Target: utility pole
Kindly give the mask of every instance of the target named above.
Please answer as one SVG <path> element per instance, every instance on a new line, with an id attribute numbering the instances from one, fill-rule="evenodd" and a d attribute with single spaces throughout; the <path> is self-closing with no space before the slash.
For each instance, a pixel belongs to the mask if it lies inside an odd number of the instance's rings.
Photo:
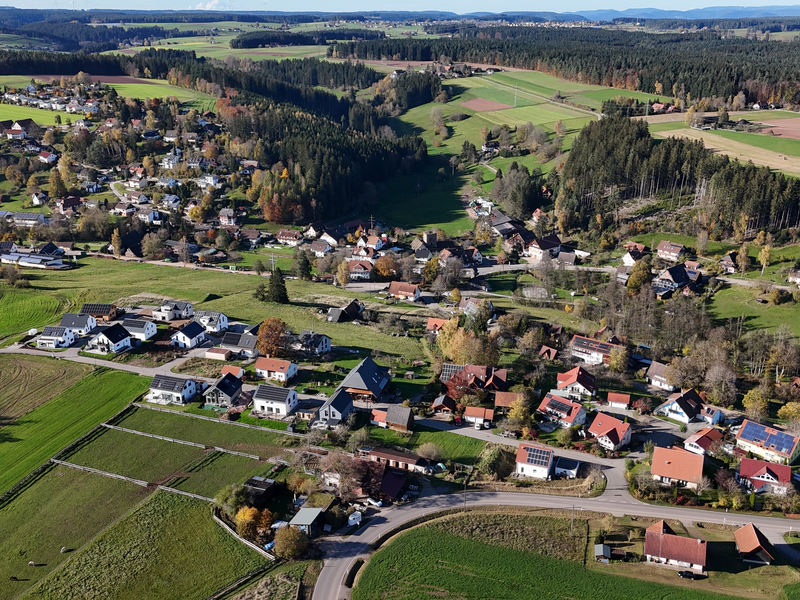
<path id="1" fill-rule="evenodd" d="M 271 255 L 272 265 L 272 270 L 271 272 L 274 276 L 275 266 L 275 260 L 274 251 Z"/>
<path id="2" fill-rule="evenodd" d="M 570 536 L 573 537 L 574 516 L 574 503 L 572 506 L 572 513 L 570 531 Z"/>

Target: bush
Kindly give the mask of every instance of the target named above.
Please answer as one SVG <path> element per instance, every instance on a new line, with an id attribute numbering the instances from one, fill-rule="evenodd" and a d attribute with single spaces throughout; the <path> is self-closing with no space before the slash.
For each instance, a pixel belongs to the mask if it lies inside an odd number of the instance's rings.
<path id="1" fill-rule="evenodd" d="M 288 526 L 284 526 L 275 534 L 275 552 L 279 557 L 287 559 L 296 559 L 303 555 L 308 546 L 308 539 L 304 533 L 295 527 Z"/>
<path id="2" fill-rule="evenodd" d="M 453 113 L 447 118 L 451 121 L 456 122 L 464 120 L 468 118 L 468 115 L 464 113 Z"/>

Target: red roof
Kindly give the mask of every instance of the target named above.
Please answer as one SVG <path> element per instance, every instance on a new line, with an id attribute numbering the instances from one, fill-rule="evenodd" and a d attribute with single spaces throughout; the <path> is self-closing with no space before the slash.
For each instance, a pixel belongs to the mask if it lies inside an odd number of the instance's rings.
<path id="1" fill-rule="evenodd" d="M 700 430 L 685 440 L 685 444 L 693 443 L 706 450 L 715 442 L 723 438 L 721 431 L 714 428 L 707 427 Z"/>
<path id="2" fill-rule="evenodd" d="M 696 454 L 677 448 L 672 449 L 656 447 L 654 451 L 651 469 L 652 475 L 688 482 L 699 483 L 703 475 L 703 466 L 704 460 L 702 455 Z"/>
<path id="3" fill-rule="evenodd" d="M 765 537 L 752 523 L 749 523 L 734 532 L 737 549 L 742 554 L 749 554 L 754 552 L 763 551 L 770 559 L 774 559 L 768 548 L 771 546 Z"/>
<path id="4" fill-rule="evenodd" d="M 390 296 L 394 296 L 415 297 L 419 290 L 418 285 L 394 281 L 390 283 L 388 293 Z"/>
<path id="5" fill-rule="evenodd" d="M 739 467 L 739 476 L 744 479 L 759 478 L 767 475 L 772 477 L 782 484 L 788 484 L 791 480 L 791 467 L 788 465 L 782 465 L 754 459 L 742 458 Z"/>
<path id="6" fill-rule="evenodd" d="M 371 420 L 378 423 L 382 423 L 386 422 L 387 411 L 376 409 L 372 410 Z"/>
<path id="7" fill-rule="evenodd" d="M 697 565 L 705 567 L 707 546 L 706 541 L 702 540 L 677 536 L 671 528 L 662 520 L 646 529 L 644 549 L 645 555 Z"/>
<path id="8" fill-rule="evenodd" d="M 575 368 L 565 373 L 561 373 L 557 375 L 557 389 L 561 390 L 575 383 L 579 384 L 589 391 L 596 391 L 595 381 L 595 377 L 586 371 L 581 367 L 575 367 Z"/>
<path id="9" fill-rule="evenodd" d="M 555 360 L 558 351 L 554 348 L 544 345 L 543 345 L 539 352 L 539 356 L 544 356 L 550 360 Z"/>
<path id="10" fill-rule="evenodd" d="M 513 392 L 496 392 L 495 397 L 495 407 L 510 407 L 520 396 L 520 394 Z"/>
<path id="11" fill-rule="evenodd" d="M 624 437 L 630 428 L 630 424 L 621 421 L 609 415 L 600 412 L 595 418 L 592 424 L 588 430 L 591 435 L 597 438 L 604 436 L 608 437 L 611 442 L 616 446 Z"/>
<path id="12" fill-rule="evenodd" d="M 494 410 L 478 407 L 466 407 L 464 414 L 465 417 L 469 417 L 478 418 L 491 421 L 494 417 Z"/>
<path id="13" fill-rule="evenodd" d="M 348 263 L 348 268 L 349 272 L 370 272 L 373 270 L 373 266 L 371 262 L 367 261 L 361 261 L 355 260 Z"/>
<path id="14" fill-rule="evenodd" d="M 631 400 L 631 396 L 629 394 L 625 394 L 613 392 L 609 392 L 608 395 L 607 400 L 609 404 L 613 403 L 617 404 L 621 404 L 630 405 Z"/>
<path id="15" fill-rule="evenodd" d="M 442 319 L 430 317 L 427 322 L 426 330 L 431 331 L 438 331 L 449 321 L 446 319 Z"/>
<path id="16" fill-rule="evenodd" d="M 565 398 L 548 393 L 541 402 L 538 411 L 543 412 L 556 413 L 562 421 L 572 424 L 580 412 L 583 407 L 580 403 L 573 402 L 567 398 Z"/>
<path id="17" fill-rule="evenodd" d="M 535 448 L 550 454 L 550 458 L 552 459 L 552 449 L 537 444 L 525 443 L 519 443 L 518 450 L 515 459 L 517 463 L 528 463 L 528 454 L 525 448 Z"/>
<path id="18" fill-rule="evenodd" d="M 287 373 L 292 363 L 290 361 L 261 357 L 255 363 L 255 368 L 258 370 L 270 371 L 271 372 Z"/>
<path id="19" fill-rule="evenodd" d="M 238 378 L 241 378 L 244 374 L 245 370 L 241 367 L 232 365 L 225 365 L 221 371 L 221 377 L 229 373 Z"/>

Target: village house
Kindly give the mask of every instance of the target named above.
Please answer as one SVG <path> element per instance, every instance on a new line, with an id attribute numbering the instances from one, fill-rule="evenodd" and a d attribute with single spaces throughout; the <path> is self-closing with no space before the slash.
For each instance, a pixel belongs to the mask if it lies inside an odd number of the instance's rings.
<path id="1" fill-rule="evenodd" d="M 789 465 L 777 464 L 749 458 L 742 458 L 736 469 L 735 476 L 737 482 L 748 492 L 763 493 L 777 495 L 785 495 L 793 488 L 791 467 Z"/>
<path id="2" fill-rule="evenodd" d="M 761 565 L 770 565 L 774 559 L 774 550 L 769 542 L 766 538 L 752 523 L 748 523 L 734 532 L 736 548 L 742 562 Z"/>
<path id="3" fill-rule="evenodd" d="M 340 386 L 325 402 L 317 411 L 317 420 L 313 423 L 312 427 L 317 428 L 328 428 L 337 426 L 346 420 L 354 410 L 353 397 L 347 390 Z"/>
<path id="4" fill-rule="evenodd" d="M 203 393 L 206 404 L 222 407 L 230 407 L 235 405 L 242 391 L 242 381 L 238 378 L 230 374 L 226 374 L 219 379 Z"/>
<path id="5" fill-rule="evenodd" d="M 685 247 L 681 244 L 675 243 L 668 241 L 662 241 L 658 244 L 657 251 L 657 256 L 663 260 L 673 262 L 677 262 L 682 255 L 685 254 Z"/>
<path id="6" fill-rule="evenodd" d="M 118 312 L 116 306 L 112 304 L 84 303 L 81 308 L 80 314 L 87 314 L 93 316 L 98 321 L 108 322 L 114 320 L 117 316 Z"/>
<path id="7" fill-rule="evenodd" d="M 737 252 L 734 251 L 726 255 L 719 261 L 719 265 L 722 270 L 729 274 L 733 274 L 737 272 Z"/>
<path id="8" fill-rule="evenodd" d="M 575 367 L 569 371 L 557 374 L 557 390 L 564 393 L 571 399 L 580 401 L 583 397 L 591 399 L 596 396 L 597 391 L 597 387 L 594 376 L 586 371 L 581 367 Z"/>
<path id="9" fill-rule="evenodd" d="M 301 351 L 302 350 L 318 356 L 326 354 L 331 351 L 332 346 L 330 337 L 326 335 L 308 330 L 302 330 L 299 339 Z"/>
<path id="10" fill-rule="evenodd" d="M 631 425 L 604 413 L 599 412 L 588 430 L 589 434 L 596 438 L 600 446 L 609 451 L 618 451 L 630 443 L 631 435 Z"/>
<path id="11" fill-rule="evenodd" d="M 218 333 L 228 328 L 228 319 L 226 315 L 220 312 L 212 311 L 196 311 L 194 315 L 194 321 L 199 323 L 204 327 L 206 332 L 210 334 Z"/>
<path id="12" fill-rule="evenodd" d="M 518 476 L 539 479 L 548 479 L 552 468 L 554 455 L 552 450 L 546 447 L 535 444 L 527 443 L 520 443 L 517 450 L 516 458 L 515 475 Z"/>
<path id="13" fill-rule="evenodd" d="M 141 319 L 124 319 L 121 325 L 130 333 L 131 337 L 140 341 L 146 341 L 153 337 L 157 334 L 157 325 L 152 321 Z"/>
<path id="14" fill-rule="evenodd" d="M 447 416 L 451 416 L 456 410 L 456 401 L 445 394 L 443 394 L 434 399 L 431 407 L 435 414 L 441 414 Z"/>
<path id="15" fill-rule="evenodd" d="M 523 399 L 523 395 L 516 392 L 507 392 L 499 391 L 495 393 L 494 400 L 495 412 L 506 411 L 511 408 L 514 402 Z"/>
<path id="16" fill-rule="evenodd" d="M 466 314 L 473 316 L 477 314 L 479 309 L 483 306 L 487 307 L 490 315 L 494 315 L 494 306 L 489 299 L 470 296 L 471 297 L 462 298 L 458 305 L 459 309 Z"/>
<path id="17" fill-rule="evenodd" d="M 702 480 L 704 459 L 702 455 L 695 454 L 679 448 L 669 448 L 655 447 L 651 467 L 652 478 L 664 485 L 674 485 L 681 488 L 696 489 Z"/>
<path id="18" fill-rule="evenodd" d="M 38 348 L 47 349 L 66 348 L 70 346 L 74 343 L 75 339 L 73 332 L 70 328 L 59 326 L 45 326 L 36 343 Z"/>
<path id="19" fill-rule="evenodd" d="M 412 431 L 414 424 L 414 416 L 411 408 L 393 405 L 384 410 L 380 409 L 373 409 L 370 418 L 370 423 L 379 427 L 391 429 L 398 431 Z"/>
<path id="20" fill-rule="evenodd" d="M 46 192 L 39 192 L 31 194 L 31 201 L 34 206 L 43 206 L 47 205 L 50 199 Z"/>
<path id="21" fill-rule="evenodd" d="M 653 290 L 657 297 L 664 299 L 668 298 L 672 293 L 689 285 L 690 280 L 685 267 L 683 264 L 678 264 L 661 271 L 652 283 Z"/>
<path id="22" fill-rule="evenodd" d="M 722 433 L 715 428 L 707 427 L 700 430 L 686 439 L 684 443 L 684 448 L 690 452 L 701 455 L 705 455 L 711 446 L 722 439 Z"/>
<path id="23" fill-rule="evenodd" d="M 426 326 L 426 333 L 432 333 L 437 335 L 441 329 L 448 321 L 447 319 L 442 319 L 431 317 L 429 317 Z"/>
<path id="24" fill-rule="evenodd" d="M 373 235 L 367 236 L 361 236 L 357 242 L 357 246 L 361 248 L 365 247 L 370 248 L 376 251 L 381 250 L 388 242 L 385 236 L 381 237 Z"/>
<path id="25" fill-rule="evenodd" d="M 643 254 L 641 252 L 634 249 L 635 250 L 629 250 L 622 258 L 622 264 L 627 267 L 633 267 L 637 262 L 643 258 Z"/>
<path id="26" fill-rule="evenodd" d="M 371 448 L 367 454 L 367 459 L 376 462 L 386 463 L 389 467 L 401 469 L 413 472 L 424 473 L 428 465 L 427 461 L 414 453 L 404 452 L 383 448 Z"/>
<path id="27" fill-rule="evenodd" d="M 631 404 L 631 398 L 630 394 L 619 393 L 615 392 L 609 392 L 607 396 L 607 400 L 609 407 L 613 408 L 624 409 L 629 409 Z"/>
<path id="28" fill-rule="evenodd" d="M 258 332 L 258 325 L 242 333 L 230 332 L 226 332 L 222 337 L 219 347 L 230 352 L 237 357 L 248 359 L 257 358 L 260 353 L 257 347 L 258 343 L 257 330 Z"/>
<path id="29" fill-rule="evenodd" d="M 226 365 L 221 368 L 220 374 L 221 376 L 229 373 L 238 378 L 243 379 L 246 373 L 245 369 L 243 367 L 236 365 Z"/>
<path id="30" fill-rule="evenodd" d="M 254 412 L 267 415 L 267 416 L 274 415 L 287 416 L 293 411 L 298 402 L 297 391 L 281 387 L 259 384 L 256 389 L 253 395 Z"/>
<path id="31" fill-rule="evenodd" d="M 290 361 L 263 357 L 256 360 L 255 365 L 256 374 L 260 377 L 277 381 L 283 383 L 285 383 L 295 376 L 298 369 L 297 364 Z"/>
<path id="32" fill-rule="evenodd" d="M 470 406 L 465 408 L 464 416 L 464 420 L 469 423 L 476 424 L 482 426 L 490 425 L 494 419 L 494 410 L 480 407 Z"/>
<path id="33" fill-rule="evenodd" d="M 90 339 L 84 348 L 85 352 L 104 354 L 118 353 L 130 349 L 132 346 L 130 334 L 126 331 L 122 325 L 117 323 L 108 327 Z"/>
<path id="34" fill-rule="evenodd" d="M 353 260 L 348 262 L 349 279 L 352 281 L 371 281 L 374 266 L 372 263 L 366 260 Z"/>
<path id="35" fill-rule="evenodd" d="M 665 402 L 660 405 L 653 411 L 655 415 L 665 416 L 672 419 L 685 423 L 696 421 L 704 421 L 711 425 L 721 422 L 723 414 L 718 408 L 704 403 L 702 398 L 695 389 L 688 389 L 678 393 L 672 394 Z"/>
<path id="36" fill-rule="evenodd" d="M 624 348 L 623 346 L 616 344 L 605 342 L 582 336 L 574 335 L 570 343 L 571 355 L 589 365 L 593 365 L 608 364 L 611 353 L 615 348 Z"/>
<path id="37" fill-rule="evenodd" d="M 235 226 L 237 223 L 237 218 L 234 210 L 230 208 L 224 208 L 219 211 L 219 219 L 220 225 L 225 226 Z"/>
<path id="38" fill-rule="evenodd" d="M 558 353 L 558 349 L 550 347 L 546 345 L 542 345 L 538 353 L 538 356 L 550 361 L 556 360 Z"/>
<path id="39" fill-rule="evenodd" d="M 420 296 L 420 289 L 418 285 L 395 281 L 391 281 L 387 294 L 389 297 L 393 297 L 409 301 L 417 301 Z"/>
<path id="40" fill-rule="evenodd" d="M 195 380 L 178 377 L 162 375 L 154 376 L 148 392 L 145 398 L 148 402 L 165 405 L 170 404 L 177 404 L 182 405 L 191 401 L 197 394 L 200 390 L 198 385 Z"/>
<path id="41" fill-rule="evenodd" d="M 191 318 L 194 314 L 194 308 L 192 304 L 188 302 L 178 301 L 164 301 L 160 307 L 152 311 L 152 317 L 155 321 L 164 322 L 175 320 L 182 320 Z"/>
<path id="42" fill-rule="evenodd" d="M 382 395 L 390 380 L 389 369 L 378 365 L 369 357 L 366 357 L 355 367 L 349 372 L 340 385 L 340 387 L 350 394 L 356 399 L 370 401 L 377 401 Z"/>
<path id="43" fill-rule="evenodd" d="M 356 299 L 353 299 L 345 306 L 341 308 L 332 308 L 328 309 L 326 319 L 327 321 L 336 323 L 356 320 L 360 319 L 365 307 L 364 303 Z"/>
<path id="44" fill-rule="evenodd" d="M 568 400 L 570 399 L 547 393 L 537 409 L 542 413 L 552 421 L 556 422 L 561 428 L 569 428 L 576 425 L 580 425 L 584 424 L 586 417 L 586 412 L 582 404 Z"/>
<path id="45" fill-rule="evenodd" d="M 295 230 L 280 229 L 276 235 L 277 241 L 283 244 L 294 247 L 300 244 L 303 240 L 302 232 Z"/>
<path id="46" fill-rule="evenodd" d="M 39 161 L 46 164 L 52 164 L 58 161 L 58 157 L 56 154 L 46 151 L 41 151 L 38 156 Z"/>
<path id="47" fill-rule="evenodd" d="M 772 463 L 789 465 L 794 463 L 800 453 L 800 438 L 791 434 L 749 420 L 745 420 L 736 436 L 736 447 Z"/>
<path id="48" fill-rule="evenodd" d="M 689 538 L 679 536 L 662 520 L 647 528 L 645 534 L 644 552 L 647 562 L 659 563 L 676 566 L 702 573 L 706 568 L 707 545 L 705 540 Z"/>
<path id="49" fill-rule="evenodd" d="M 311 250 L 317 258 L 321 258 L 332 251 L 332 247 L 327 241 L 323 240 L 316 240 L 310 244 L 310 248 Z"/>
<path id="50" fill-rule="evenodd" d="M 190 349 L 200 346 L 206 339 L 205 329 L 198 323 L 193 321 L 189 323 L 177 332 L 171 336 L 172 345 L 182 348 Z"/>
<path id="51" fill-rule="evenodd" d="M 677 375 L 670 366 L 656 361 L 652 361 L 645 374 L 646 380 L 650 385 L 669 391 L 674 391 L 677 387 L 671 383 Z"/>
<path id="52" fill-rule="evenodd" d="M 560 253 L 561 247 L 561 241 L 557 235 L 553 234 L 545 237 L 532 240 L 525 249 L 524 255 L 533 259 L 538 262 L 544 258 L 545 253 L 549 253 L 550 257 L 556 257 Z"/>
<path id="53" fill-rule="evenodd" d="M 11 213 L 11 219 L 14 225 L 18 227 L 35 227 L 46 224 L 47 222 L 46 216 L 42 213 L 26 212 L 19 212 L 17 213 Z"/>
<path id="54" fill-rule="evenodd" d="M 67 313 L 63 315 L 59 325 L 68 328 L 77 336 L 84 336 L 88 334 L 97 327 L 97 322 L 94 316 L 87 314 Z"/>

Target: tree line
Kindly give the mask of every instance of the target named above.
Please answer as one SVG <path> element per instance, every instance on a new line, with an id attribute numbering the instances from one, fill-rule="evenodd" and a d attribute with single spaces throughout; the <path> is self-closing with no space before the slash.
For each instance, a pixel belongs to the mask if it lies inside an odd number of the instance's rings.
<path id="1" fill-rule="evenodd" d="M 381 39 L 385 38 L 384 31 L 361 29 L 322 29 L 317 31 L 297 32 L 299 33 L 270 29 L 266 29 L 243 33 L 230 41 L 230 47 L 235 49 L 248 48 L 256 48 L 264 46 L 273 46 L 323 45 L 335 40 L 362 39 L 366 40 Z"/>
<path id="2" fill-rule="evenodd" d="M 306 58 L 302 59 L 277 61 L 271 60 L 258 61 L 257 69 L 268 77 L 294 85 L 311 87 L 320 86 L 332 89 L 342 87 L 357 89 L 364 89 L 381 80 L 383 75 L 361 63 L 350 61 L 335 63 L 327 61 L 322 61 L 317 58 Z"/>

